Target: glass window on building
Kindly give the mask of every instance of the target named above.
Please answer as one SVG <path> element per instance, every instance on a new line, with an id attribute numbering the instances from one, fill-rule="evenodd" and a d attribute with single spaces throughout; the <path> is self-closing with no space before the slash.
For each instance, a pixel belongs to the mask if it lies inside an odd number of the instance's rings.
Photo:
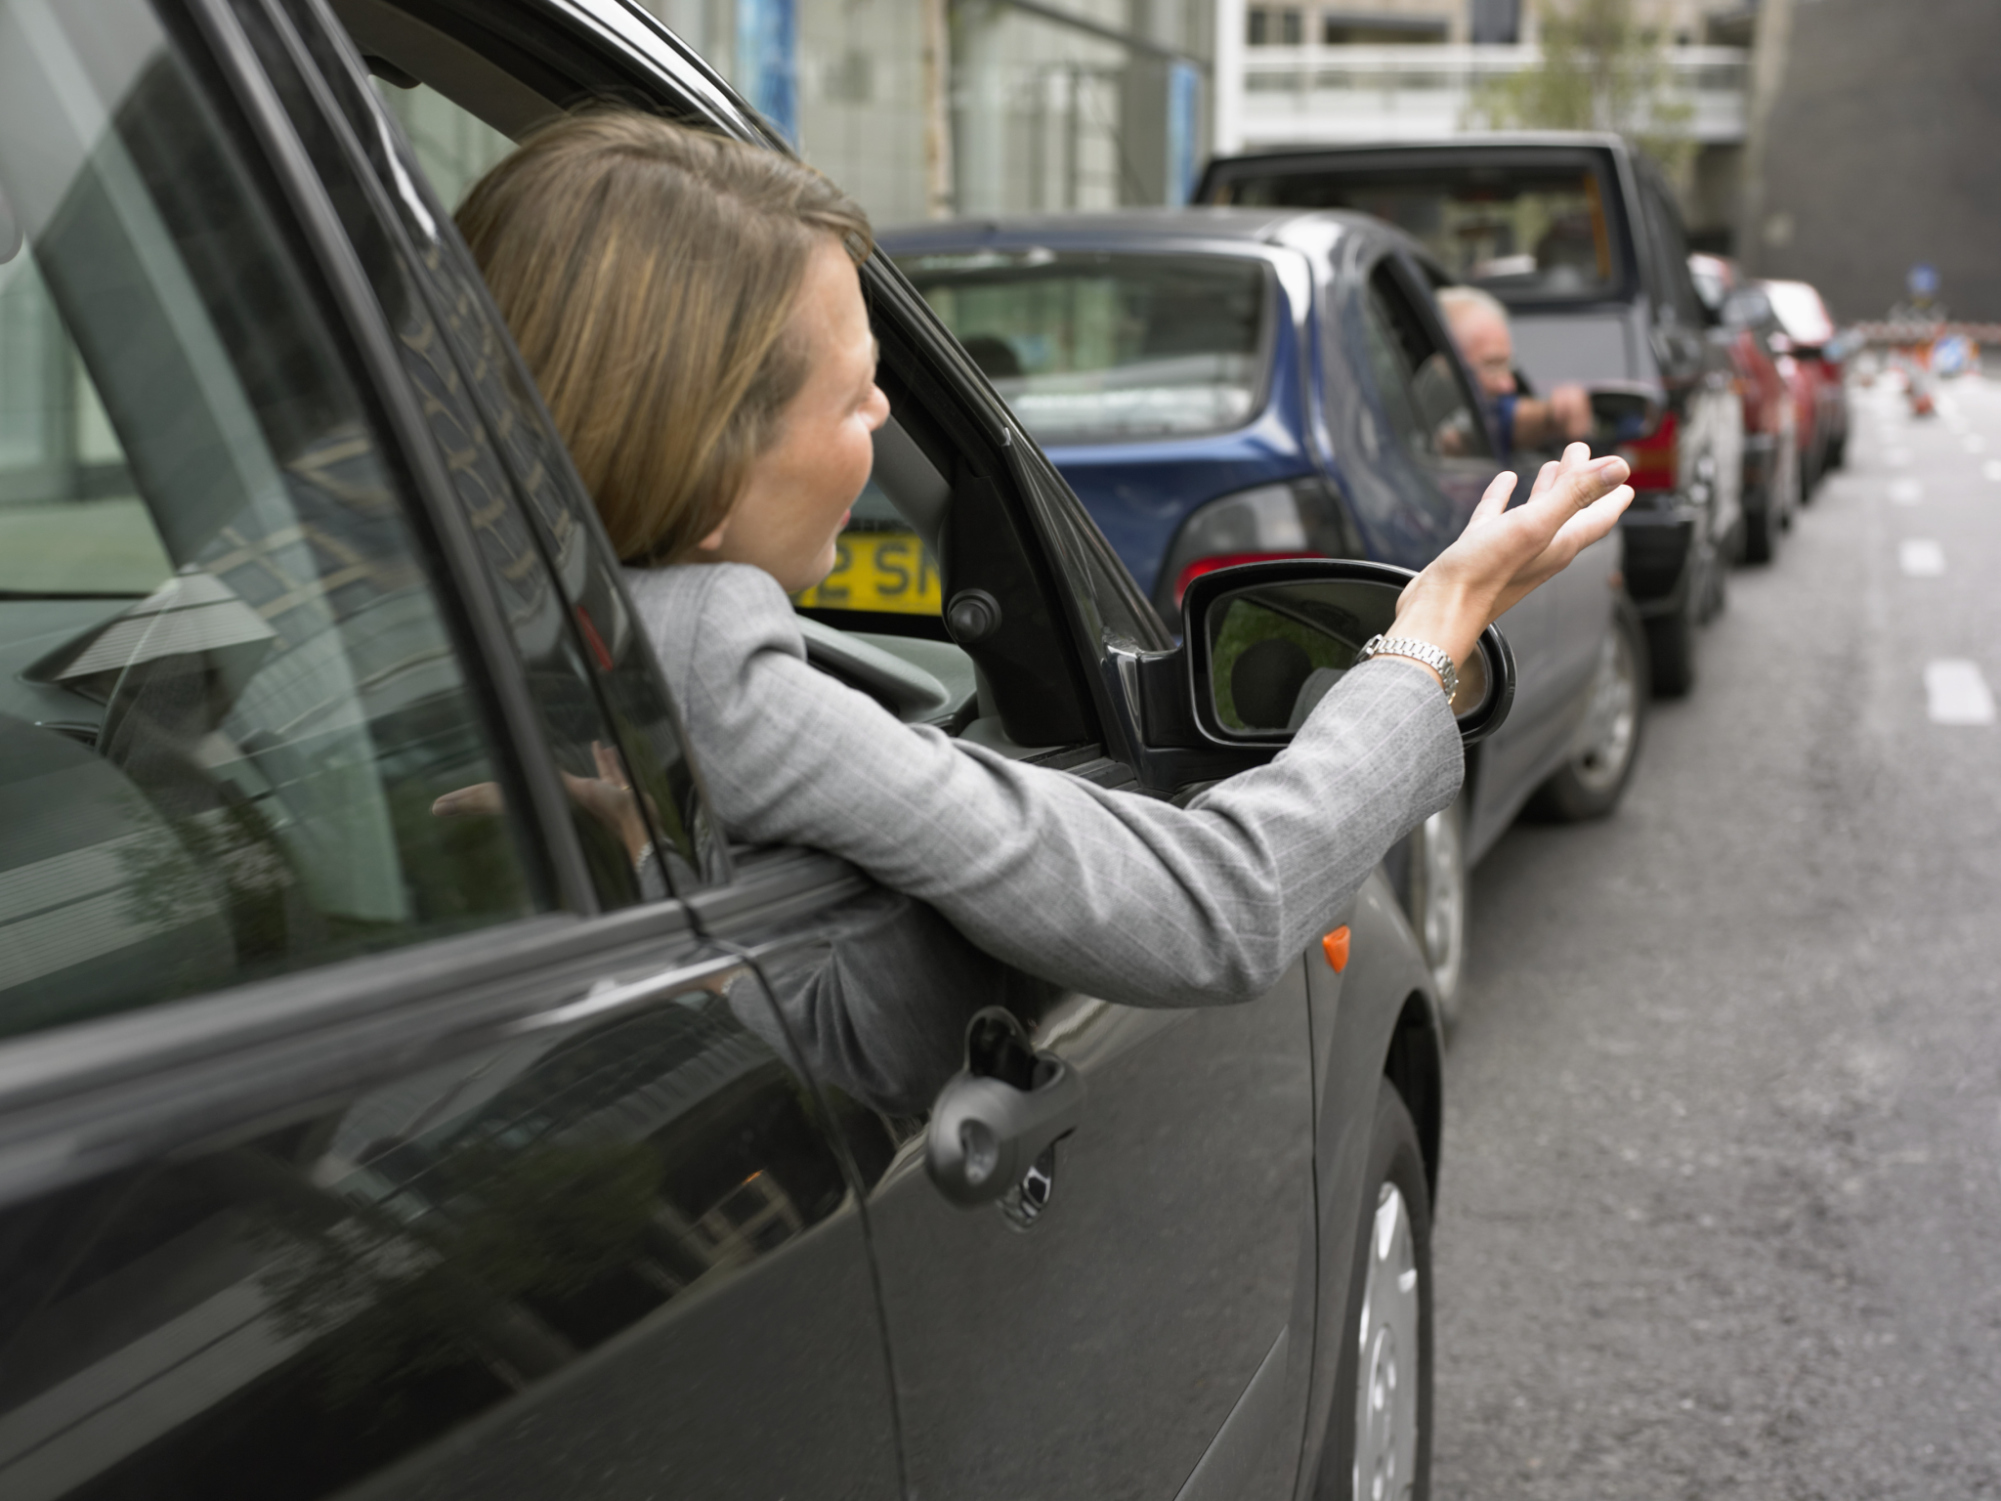
<path id="1" fill-rule="evenodd" d="M 1247 9 L 1247 41 L 1252 46 L 1273 45 L 1296 46 L 1304 42 L 1305 22 L 1303 9 L 1293 6 L 1254 6 Z"/>

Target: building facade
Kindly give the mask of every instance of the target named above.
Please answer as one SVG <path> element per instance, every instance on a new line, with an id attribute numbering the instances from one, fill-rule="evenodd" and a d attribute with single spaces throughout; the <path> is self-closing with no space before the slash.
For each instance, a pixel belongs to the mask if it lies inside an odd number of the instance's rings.
<path id="1" fill-rule="evenodd" d="M 1981 322 L 2001 320 L 2001 151 L 2001 7 L 1992 0 L 1928 0 L 1923 6 L 1885 4 L 1878 0 L 1766 0 L 1760 20 L 1758 75 L 1738 242 L 1746 263 L 1759 274 L 1811 280 L 1841 320 L 1879 318 L 1904 297 L 1911 267 L 1927 264 L 1937 272 L 1940 299 L 1952 317 Z"/>
<path id="2" fill-rule="evenodd" d="M 675 32 L 701 52 L 813 162 L 858 197 L 878 223 L 886 226 L 945 214 L 1056 211 L 1184 201 L 1210 144 L 1214 0 L 644 0 Z"/>
<path id="3" fill-rule="evenodd" d="M 1553 0 L 1217 0 L 1216 149 L 1221 152 L 1354 142 L 1433 139 L 1467 130 L 1471 108 L 1482 83 L 1541 66 L 1540 30 Z M 1632 0 L 1633 19 L 1658 37 L 1666 52 L 1670 99 L 1687 107 L 1686 130 L 1695 148 L 1680 185 L 1692 235 L 1707 248 L 1729 249 L 1735 226 L 1751 70 L 1749 49 L 1755 12 L 1741 0 Z"/>

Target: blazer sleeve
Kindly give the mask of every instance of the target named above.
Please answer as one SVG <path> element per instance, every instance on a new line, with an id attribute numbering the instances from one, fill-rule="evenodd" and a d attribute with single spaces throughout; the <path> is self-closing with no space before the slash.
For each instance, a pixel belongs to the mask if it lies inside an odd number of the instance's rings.
<path id="1" fill-rule="evenodd" d="M 1304 947 L 1323 933 L 1392 844 L 1456 795 L 1464 770 L 1458 732 L 1434 677 L 1414 663 L 1378 658 L 1346 674 L 1272 763 L 1221 782 L 1184 806 L 1111 790 L 898 721 L 871 699 L 809 666 L 789 602 L 770 576 L 747 566 L 715 563 L 633 574 L 634 593 L 680 709 L 715 813 L 734 835 L 756 843 L 809 845 L 848 859 L 884 885 L 932 904 L 980 948 L 1038 977 L 1111 1000 L 1145 1007 L 1245 1002 L 1267 992 Z"/>

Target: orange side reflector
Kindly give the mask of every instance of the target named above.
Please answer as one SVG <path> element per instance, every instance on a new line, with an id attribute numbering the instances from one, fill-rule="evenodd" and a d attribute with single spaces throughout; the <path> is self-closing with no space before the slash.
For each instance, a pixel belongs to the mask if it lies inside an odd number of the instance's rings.
<path id="1" fill-rule="evenodd" d="M 1344 924 L 1327 933 L 1322 940 L 1323 952 L 1331 968 L 1338 973 L 1344 971 L 1349 961 L 1350 953 L 1350 928 Z"/>

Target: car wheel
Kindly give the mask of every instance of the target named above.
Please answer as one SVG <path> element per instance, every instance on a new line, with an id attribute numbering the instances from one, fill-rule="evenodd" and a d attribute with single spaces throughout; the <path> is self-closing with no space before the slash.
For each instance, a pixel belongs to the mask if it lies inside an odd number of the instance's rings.
<path id="1" fill-rule="evenodd" d="M 1448 1026 L 1456 1022 L 1464 968 L 1468 899 L 1468 887 L 1461 808 L 1457 802 L 1427 819 L 1412 837 L 1407 909 Z"/>
<path id="2" fill-rule="evenodd" d="M 1779 534 L 1783 528 L 1777 485 L 1769 487 L 1762 509 L 1757 512 L 1745 511 L 1744 560 L 1750 563 L 1768 564 L 1775 558 Z"/>
<path id="3" fill-rule="evenodd" d="M 1361 1219 L 1352 1258 L 1327 1444 L 1316 1493 L 1318 1501 L 1425 1501 L 1429 1494 L 1432 1405 L 1432 1281 L 1430 1199 L 1416 1128 L 1395 1087 L 1385 1078 L 1379 1085 Z"/>
<path id="4" fill-rule="evenodd" d="M 1695 682 L 1697 625 L 1694 589 L 1690 589 L 1679 608 L 1672 613 L 1646 621 L 1651 686 L 1654 694 L 1663 697 L 1682 697 L 1691 690 Z"/>
<path id="5" fill-rule="evenodd" d="M 1703 592 L 1699 622 L 1707 623 L 1722 613 L 1727 608 L 1729 563 L 1741 555 L 1743 519 L 1741 515 L 1727 545 L 1712 555 L 1707 587 Z"/>
<path id="6" fill-rule="evenodd" d="M 1582 721 L 1572 741 L 1568 761 L 1537 790 L 1530 807 L 1541 816 L 1567 823 L 1608 815 L 1620 803 L 1637 760 L 1649 691 L 1645 634 L 1631 605 L 1622 601 L 1604 642 Z"/>

